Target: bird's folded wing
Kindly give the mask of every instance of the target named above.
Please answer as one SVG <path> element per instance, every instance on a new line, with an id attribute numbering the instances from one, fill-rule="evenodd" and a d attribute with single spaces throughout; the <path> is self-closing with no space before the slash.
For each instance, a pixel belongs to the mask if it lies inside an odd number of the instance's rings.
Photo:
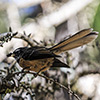
<path id="1" fill-rule="evenodd" d="M 55 58 L 53 63 L 51 67 L 59 67 L 62 68 L 60 67 L 70 68 L 68 65 Z"/>
<path id="2" fill-rule="evenodd" d="M 98 32 L 94 32 L 90 27 L 89 29 L 85 29 L 79 32 L 67 39 L 63 41 L 62 41 L 56 45 L 49 49 L 52 51 L 56 54 L 58 54 L 65 51 L 70 50 L 77 47 L 82 46 L 85 44 L 86 44 L 97 38 L 98 34 Z"/>

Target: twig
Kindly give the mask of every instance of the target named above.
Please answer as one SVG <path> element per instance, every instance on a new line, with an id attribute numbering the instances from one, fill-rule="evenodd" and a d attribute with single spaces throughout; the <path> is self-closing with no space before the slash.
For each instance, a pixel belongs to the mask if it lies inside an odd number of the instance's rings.
<path id="1" fill-rule="evenodd" d="M 69 87 L 66 87 L 60 83 L 44 75 L 40 74 L 37 75 L 41 77 L 42 77 L 58 85 L 62 88 L 63 88 L 68 91 L 68 93 L 72 94 L 79 100 L 81 100 L 77 94 L 76 94 L 72 91 L 71 90 L 71 89 L 67 88 Z M 38 74 L 37 73 L 28 71 L 22 71 L 20 72 L 15 72 L 12 76 L 16 75 L 17 73 L 17 75 L 21 73 L 24 73 L 33 74 L 34 76 Z"/>
<path id="2" fill-rule="evenodd" d="M 17 33 L 8 32 L 4 33 L 1 33 L 0 36 L 0 46 L 3 46 L 4 43 L 10 41 L 14 36 L 18 34 L 19 33 L 15 32 Z"/>
<path id="3" fill-rule="evenodd" d="M 16 61 L 15 59 L 9 67 L 10 70 L 13 68 L 16 62 Z"/>
<path id="4" fill-rule="evenodd" d="M 76 94 L 72 91 L 71 90 L 71 89 L 67 88 L 69 87 L 66 87 L 60 83 L 48 77 L 41 74 L 37 75 L 53 82 L 63 88 L 69 92 L 67 93 L 70 93 L 74 95 L 78 100 L 81 100 L 77 94 Z"/>
<path id="5" fill-rule="evenodd" d="M 23 35 L 14 37 L 15 38 L 22 39 L 26 41 L 30 46 L 34 46 L 34 44 L 33 40 L 29 38 L 29 37 L 25 35 Z"/>
<path id="6" fill-rule="evenodd" d="M 30 38 L 30 36 L 28 36 L 24 33 L 25 34 L 21 34 L 18 36 L 13 37 L 15 38 L 22 39 L 28 43 L 31 47 L 35 45 L 36 43 L 36 45 L 40 45 L 40 43 L 35 40 Z"/>
<path id="7" fill-rule="evenodd" d="M 67 78 L 68 86 L 69 90 L 71 90 L 69 77 L 69 72 L 67 72 Z M 69 99 L 71 100 L 71 94 L 69 92 Z"/>

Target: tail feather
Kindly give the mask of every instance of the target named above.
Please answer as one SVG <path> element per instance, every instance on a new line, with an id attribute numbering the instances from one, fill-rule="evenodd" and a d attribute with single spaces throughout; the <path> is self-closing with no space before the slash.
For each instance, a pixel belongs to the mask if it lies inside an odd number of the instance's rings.
<path id="1" fill-rule="evenodd" d="M 85 44 L 86 44 L 97 38 L 98 34 L 98 32 L 93 32 L 93 31 L 90 27 L 89 29 L 85 29 L 79 32 L 67 39 L 63 41 L 62 41 L 56 45 L 54 45 L 51 49 L 50 47 L 50 51 L 52 51 L 56 54 L 58 54 L 65 51 L 70 50 L 77 47 L 82 46 Z"/>

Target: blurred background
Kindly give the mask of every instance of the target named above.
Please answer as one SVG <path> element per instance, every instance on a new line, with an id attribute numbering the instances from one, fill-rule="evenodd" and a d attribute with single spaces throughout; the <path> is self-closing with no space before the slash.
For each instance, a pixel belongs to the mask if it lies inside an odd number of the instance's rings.
<path id="1" fill-rule="evenodd" d="M 100 32 L 100 0 L 0 0 L 0 33 L 8 32 L 9 31 L 9 27 L 11 27 L 13 32 L 18 32 L 17 37 L 20 37 L 20 35 L 26 33 L 28 36 L 31 32 L 31 39 L 33 39 L 42 45 L 51 46 L 59 42 L 64 39 L 69 37 L 79 31 L 86 28 L 92 28 L 96 31 Z M 62 56 L 62 61 L 67 63 L 72 68 L 68 69 L 64 68 L 55 69 L 51 69 L 44 73 L 44 74 L 49 76 L 66 86 L 70 86 L 71 90 L 75 92 L 81 99 L 82 100 L 100 100 L 100 46 L 100 36 L 98 36 L 98 38 L 94 41 L 82 47 L 77 48 L 69 51 L 63 54 L 61 54 Z M 71 99 L 70 98 L 69 94 L 63 89 L 59 87 L 55 84 L 51 84 L 46 80 L 42 78 L 38 77 L 33 79 L 31 75 L 26 75 L 22 80 L 22 82 L 26 82 L 23 84 L 29 84 L 34 91 L 35 95 L 33 99 L 30 95 L 25 95 L 26 91 L 22 91 L 20 89 L 8 92 L 1 95 L 2 100 L 18 100 L 13 97 L 14 94 L 21 92 L 19 97 L 24 99 L 19 99 L 22 100 L 78 100 L 73 96 L 73 94 Z M 0 68 L 7 66 L 9 67 L 9 63 L 10 65 L 14 59 L 12 58 L 7 58 L 6 55 L 10 52 L 14 50 L 19 47 L 26 46 L 29 44 L 27 43 L 21 39 L 15 38 L 12 39 L 12 40 L 6 43 L 4 43 L 3 47 L 0 47 Z M 21 70 L 21 69 L 17 63 L 15 66 L 15 71 Z"/>

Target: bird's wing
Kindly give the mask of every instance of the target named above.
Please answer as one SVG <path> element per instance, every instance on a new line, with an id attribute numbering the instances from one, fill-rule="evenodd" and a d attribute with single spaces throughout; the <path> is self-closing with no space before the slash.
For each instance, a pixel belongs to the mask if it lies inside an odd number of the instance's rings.
<path id="1" fill-rule="evenodd" d="M 27 51 L 25 51 L 22 57 L 23 59 L 28 60 L 32 60 L 43 59 L 50 58 L 61 57 L 57 55 L 56 55 L 45 48 L 39 48 L 41 47 L 35 48 L 36 47 L 31 48 L 33 47 L 29 48 L 28 47 Z"/>
<path id="2" fill-rule="evenodd" d="M 55 53 L 56 54 L 58 54 L 65 51 L 70 50 L 77 47 L 82 46 L 85 44 L 86 44 L 97 38 L 98 34 L 98 32 L 94 32 L 90 27 L 89 29 L 85 29 L 79 32 L 67 39 L 63 41 L 62 41 L 56 45 L 52 46 L 54 47 L 49 48 L 50 50 L 51 51 Z"/>
<path id="3" fill-rule="evenodd" d="M 59 67 L 62 68 L 60 67 L 70 68 L 68 65 L 55 58 L 53 63 L 51 67 Z"/>

